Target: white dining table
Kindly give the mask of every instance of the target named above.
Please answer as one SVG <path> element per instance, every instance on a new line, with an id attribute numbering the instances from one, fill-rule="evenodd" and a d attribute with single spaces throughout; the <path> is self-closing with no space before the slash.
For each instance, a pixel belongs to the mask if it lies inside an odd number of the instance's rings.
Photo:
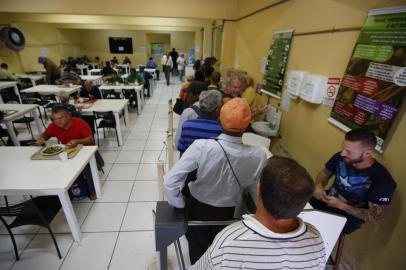
<path id="1" fill-rule="evenodd" d="M 80 75 L 81 80 L 84 81 L 92 81 L 94 85 L 102 85 L 103 83 L 102 76 L 100 75 Z"/>
<path id="2" fill-rule="evenodd" d="M 38 84 L 35 82 L 43 80 L 45 83 L 45 75 L 26 74 L 15 74 L 15 77 L 19 79 L 19 80 L 24 79 L 29 79 L 34 87 L 35 86 Z"/>
<path id="3" fill-rule="evenodd" d="M 89 75 L 101 75 L 102 69 L 96 68 L 92 69 L 89 70 Z"/>
<path id="4" fill-rule="evenodd" d="M 122 130 L 120 122 L 120 114 L 123 110 L 124 112 L 124 116 L 126 123 L 129 123 L 128 108 L 127 103 L 128 105 L 128 100 L 126 99 L 99 99 L 91 106 L 88 108 L 84 108 L 81 110 L 81 114 L 84 115 L 93 115 L 94 110 L 95 111 L 100 112 L 112 111 L 115 117 L 116 122 L 117 124 L 117 128 L 118 140 L 120 145 L 123 145 L 123 139 Z"/>
<path id="5" fill-rule="evenodd" d="M 17 82 L 15 81 L 0 81 L 0 90 L 3 89 L 9 88 L 13 88 L 16 95 L 17 95 L 20 102 L 22 104 L 20 94 L 17 86 Z M 1 96 L 0 94 L 0 103 L 4 103 Z"/>
<path id="6" fill-rule="evenodd" d="M 60 201 L 73 237 L 75 241 L 81 241 L 81 231 L 70 199 L 68 194 L 68 190 L 86 166 L 90 164 L 91 171 L 97 197 L 98 199 L 102 196 L 95 155 L 98 146 L 84 146 L 76 155 L 75 157 L 66 161 L 56 160 L 31 160 L 31 156 L 41 147 L 0 147 L 0 195 L 54 195 L 58 196 Z"/>
<path id="7" fill-rule="evenodd" d="M 41 121 L 39 117 L 39 113 L 37 109 L 39 105 L 35 104 L 0 104 L 0 110 L 4 111 L 5 110 L 15 110 L 16 112 L 12 114 L 5 116 L 0 122 L 6 125 L 9 135 L 15 146 L 20 146 L 20 144 L 16 134 L 15 133 L 13 125 L 13 121 L 20 118 L 29 112 L 34 118 L 39 134 L 43 133 L 43 126 Z"/>
<path id="8" fill-rule="evenodd" d="M 62 91 L 64 91 L 70 94 L 77 92 L 79 92 L 81 87 L 80 85 L 74 85 L 70 87 L 69 86 L 57 85 L 39 85 L 25 89 L 20 92 L 25 93 L 37 93 L 41 95 L 45 95 L 49 94 L 57 96 Z"/>
<path id="9" fill-rule="evenodd" d="M 122 93 L 122 90 L 125 89 L 129 90 L 134 89 L 136 93 L 137 97 L 137 100 L 140 105 L 141 106 L 137 106 L 138 114 L 140 114 L 140 111 L 143 109 L 145 101 L 143 93 L 142 94 L 143 89 L 143 85 L 127 84 L 120 84 L 116 85 L 114 84 L 110 85 L 108 84 L 104 84 L 99 87 L 99 90 L 103 91 L 110 90 L 115 90 L 113 91 Z"/>

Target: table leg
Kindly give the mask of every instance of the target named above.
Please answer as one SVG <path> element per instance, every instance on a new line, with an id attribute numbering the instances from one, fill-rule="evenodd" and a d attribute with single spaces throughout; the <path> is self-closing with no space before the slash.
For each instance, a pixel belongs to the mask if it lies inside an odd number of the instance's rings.
<path id="1" fill-rule="evenodd" d="M 142 86 L 141 93 L 141 98 L 142 100 L 141 105 L 142 110 L 143 109 L 145 102 L 144 93 L 144 89 Z"/>
<path id="2" fill-rule="evenodd" d="M 31 78 L 30 77 L 31 82 L 34 88 L 36 86 L 36 82 L 35 79 Z"/>
<path id="3" fill-rule="evenodd" d="M 80 227 L 79 225 L 75 214 L 67 191 L 63 191 L 59 193 L 58 192 L 58 196 L 65 214 L 67 221 L 75 241 L 78 242 L 81 240 L 81 234 Z"/>
<path id="4" fill-rule="evenodd" d="M 43 126 L 41 121 L 39 117 L 39 112 L 38 114 L 37 108 L 33 108 L 35 109 L 31 112 L 32 117 L 33 116 L 36 123 L 39 134 L 42 134 L 43 132 Z"/>
<path id="5" fill-rule="evenodd" d="M 119 117 L 119 112 L 114 112 L 114 114 L 116 122 L 116 127 L 118 135 L 118 138 L 120 146 L 124 145 L 123 144 L 123 138 L 122 134 L 121 125 Z"/>
<path id="6" fill-rule="evenodd" d="M 94 185 L 97 198 L 101 198 L 102 196 L 100 181 L 98 173 L 97 166 L 96 162 L 95 155 L 93 155 L 90 160 L 89 162 Z"/>
<path id="7" fill-rule="evenodd" d="M 159 251 L 160 257 L 160 270 L 167 270 L 167 248 L 164 248 Z"/>
<path id="8" fill-rule="evenodd" d="M 124 115 L 125 121 L 128 125 L 129 124 L 129 120 L 128 109 L 128 104 L 127 106 L 128 102 L 125 107 L 124 105 Z"/>
<path id="9" fill-rule="evenodd" d="M 20 104 L 22 104 L 21 96 L 20 95 L 17 85 L 14 85 L 14 88 L 13 86 L 15 94 L 17 95 L 19 100 Z"/>
<path id="10" fill-rule="evenodd" d="M 137 101 L 137 112 L 139 116 L 140 114 L 141 110 L 141 106 L 142 100 L 141 102 L 141 97 L 140 92 L 142 92 L 136 89 Z"/>
<path id="11" fill-rule="evenodd" d="M 20 146 L 19 140 L 18 140 L 17 136 L 14 131 L 14 127 L 11 121 L 9 121 L 5 122 L 5 124 L 6 126 L 11 139 L 13 142 L 15 146 Z"/>

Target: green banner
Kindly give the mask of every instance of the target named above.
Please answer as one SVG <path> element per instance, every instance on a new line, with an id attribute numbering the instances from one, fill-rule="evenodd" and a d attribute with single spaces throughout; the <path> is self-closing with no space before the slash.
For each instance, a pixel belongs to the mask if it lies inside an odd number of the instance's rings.
<path id="1" fill-rule="evenodd" d="M 278 31 L 273 34 L 273 40 L 269 52 L 267 59 L 267 64 L 266 66 L 262 84 L 262 89 L 270 94 L 275 97 L 281 97 L 282 90 L 284 77 L 290 49 L 291 42 L 293 35 L 293 30 L 287 30 L 285 31 Z"/>
<path id="2" fill-rule="evenodd" d="M 406 90 L 406 7 L 398 10 L 374 10 L 367 18 L 363 26 L 341 83 L 331 114 L 331 122 L 350 129 L 357 128 L 363 128 L 371 130 L 378 137 L 378 150 L 382 147 L 402 104 Z"/>

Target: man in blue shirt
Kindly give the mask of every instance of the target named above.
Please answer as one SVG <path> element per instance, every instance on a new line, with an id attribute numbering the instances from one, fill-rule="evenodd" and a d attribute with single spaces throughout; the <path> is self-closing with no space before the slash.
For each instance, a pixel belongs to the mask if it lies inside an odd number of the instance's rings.
<path id="1" fill-rule="evenodd" d="M 92 81 L 89 80 L 85 82 L 80 91 L 80 97 L 95 99 L 100 99 L 102 98 L 101 93 L 97 86 L 94 86 Z"/>
<path id="2" fill-rule="evenodd" d="M 219 111 L 221 107 L 222 103 L 222 97 L 219 91 L 213 90 L 208 90 L 201 93 L 199 97 L 200 110 L 201 114 L 197 119 L 189 120 L 185 121 L 183 125 L 178 146 L 178 150 L 182 153 L 197 139 L 205 139 L 214 138 L 221 134 L 222 128 L 218 120 Z"/>
<path id="3" fill-rule="evenodd" d="M 110 62 L 108 61 L 106 61 L 106 65 L 102 70 L 102 75 L 103 77 L 111 75 L 114 71 L 114 70 L 111 66 Z"/>
<path id="4" fill-rule="evenodd" d="M 376 144 L 376 138 L 374 134 L 364 129 L 355 129 L 346 133 L 345 138 L 342 144 L 342 151 L 337 153 L 325 164 L 325 168 L 318 175 L 316 181 L 315 191 L 310 203 L 314 208 L 345 216 L 347 220 L 346 224 L 343 230 L 343 234 L 348 234 L 358 229 L 365 221 L 376 222 L 382 215 L 383 210 L 385 206 L 390 204 L 392 196 L 397 185 L 385 167 L 375 160 L 372 155 Z M 335 180 L 332 186 L 329 190 L 325 190 L 328 180 L 335 174 Z"/>

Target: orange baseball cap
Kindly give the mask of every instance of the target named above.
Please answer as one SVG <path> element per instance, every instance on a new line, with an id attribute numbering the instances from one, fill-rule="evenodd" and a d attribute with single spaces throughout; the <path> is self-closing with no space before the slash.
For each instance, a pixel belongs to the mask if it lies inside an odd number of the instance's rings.
<path id="1" fill-rule="evenodd" d="M 224 130 L 232 132 L 243 132 L 248 126 L 251 120 L 251 110 L 248 104 L 244 99 L 240 98 L 233 98 L 224 104 L 221 109 L 220 114 L 220 122 Z"/>

